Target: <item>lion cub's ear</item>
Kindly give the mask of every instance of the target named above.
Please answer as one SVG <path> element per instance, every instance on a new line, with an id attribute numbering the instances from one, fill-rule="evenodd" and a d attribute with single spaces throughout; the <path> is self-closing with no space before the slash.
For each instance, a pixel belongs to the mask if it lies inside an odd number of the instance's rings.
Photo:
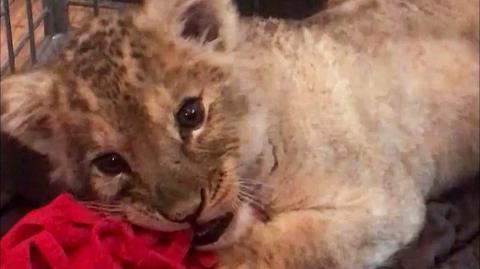
<path id="1" fill-rule="evenodd" d="M 218 42 L 216 48 L 221 49 L 228 50 L 232 48 L 236 45 L 236 41 L 238 34 L 238 19 L 235 9 L 229 0 L 192 0 L 187 2 L 184 9 L 179 18 L 183 26 L 181 34 L 184 38 L 190 38 L 202 44 L 206 44 L 212 42 Z"/>
<path id="2" fill-rule="evenodd" d="M 172 1 L 146 0 L 144 4 L 144 9 L 146 16 L 143 22 L 147 24 L 152 23 L 157 23 L 155 27 L 166 28 L 168 33 L 172 30 L 177 37 L 194 41 L 199 45 L 203 45 L 215 44 L 214 48 L 218 50 L 229 50 L 236 46 L 238 35 L 238 16 L 235 8 L 230 0 L 180 0 Z"/>
<path id="3" fill-rule="evenodd" d="M 19 142 L 33 150 L 46 155 L 50 155 L 52 150 L 54 134 L 55 115 L 53 110 L 56 108 L 55 102 L 54 83 L 53 79 L 45 73 L 36 71 L 31 73 L 11 76 L 2 81 L 0 85 L 1 93 L 1 131 L 6 134 L 19 140 Z"/>

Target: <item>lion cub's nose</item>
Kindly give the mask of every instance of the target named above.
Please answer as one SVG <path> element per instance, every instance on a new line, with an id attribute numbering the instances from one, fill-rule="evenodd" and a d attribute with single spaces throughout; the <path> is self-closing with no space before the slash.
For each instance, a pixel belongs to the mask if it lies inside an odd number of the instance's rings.
<path id="1" fill-rule="evenodd" d="M 199 216 L 204 206 L 204 196 L 202 190 L 201 193 L 188 199 L 175 201 L 176 202 L 172 202 L 167 206 L 163 206 L 158 209 L 163 216 L 169 220 L 175 222 L 180 222 L 184 223 L 186 222 L 190 223 L 194 223 Z"/>

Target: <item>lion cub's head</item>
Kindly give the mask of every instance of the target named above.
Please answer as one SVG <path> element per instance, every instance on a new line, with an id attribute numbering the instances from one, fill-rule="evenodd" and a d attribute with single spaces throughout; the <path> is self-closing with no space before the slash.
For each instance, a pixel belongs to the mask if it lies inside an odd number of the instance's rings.
<path id="1" fill-rule="evenodd" d="M 47 156 L 53 165 L 52 180 L 63 183 L 67 188 L 103 211 L 123 216 L 140 225 L 161 229 L 177 229 L 192 225 L 197 228 L 197 245 L 222 244 L 240 235 L 251 217 L 250 203 L 255 202 L 256 183 L 252 181 L 268 168 L 263 105 L 255 100 L 255 83 L 250 81 L 247 69 L 240 68 L 235 55 L 237 32 L 237 18 L 232 6 L 225 0 L 183 0 L 179 1 L 150 1 L 134 12 L 101 17 L 85 25 L 70 42 L 57 62 L 48 68 L 9 77 L 1 85 L 1 129 L 27 146 Z"/>

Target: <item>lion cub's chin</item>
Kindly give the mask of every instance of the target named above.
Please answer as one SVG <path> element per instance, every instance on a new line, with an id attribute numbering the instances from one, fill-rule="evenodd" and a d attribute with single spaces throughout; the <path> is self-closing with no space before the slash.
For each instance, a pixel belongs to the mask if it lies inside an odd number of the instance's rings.
<path id="1" fill-rule="evenodd" d="M 214 243 L 206 245 L 198 246 L 195 248 L 203 250 L 212 250 L 224 248 L 229 246 L 233 244 L 239 240 L 247 234 L 250 229 L 255 223 L 259 222 L 259 220 L 256 216 L 253 208 L 247 204 L 242 204 L 235 214 L 233 219 L 229 226 L 221 237 Z"/>

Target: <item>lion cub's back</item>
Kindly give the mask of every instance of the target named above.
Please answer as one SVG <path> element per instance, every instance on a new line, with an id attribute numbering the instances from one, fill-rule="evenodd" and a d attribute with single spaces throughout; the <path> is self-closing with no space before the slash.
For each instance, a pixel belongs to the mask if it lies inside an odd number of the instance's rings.
<path id="1" fill-rule="evenodd" d="M 479 93 L 478 32 L 478 22 L 473 15 L 460 19 L 454 16 L 461 8 L 449 12 L 445 11 L 446 0 L 433 6 L 422 0 L 406 6 L 396 6 L 397 1 L 391 1 L 391 6 L 371 6 L 361 13 L 323 19 L 316 23 L 299 24 L 276 21 L 248 22 L 258 27 L 249 27 L 251 44 L 261 52 L 264 70 L 275 70 L 276 77 L 271 79 L 280 85 L 278 92 L 284 102 L 281 107 L 285 131 L 292 139 L 290 147 L 307 149 L 312 164 L 319 173 L 335 168 L 348 176 L 361 174 L 359 170 L 374 164 L 379 174 L 390 169 L 403 170 L 417 181 L 424 193 L 429 191 L 435 178 L 442 186 L 450 179 L 472 174 L 478 169 L 479 133 Z M 470 5 L 475 1 L 461 1 L 460 5 Z M 255 40 L 256 33 L 263 36 Z"/>

